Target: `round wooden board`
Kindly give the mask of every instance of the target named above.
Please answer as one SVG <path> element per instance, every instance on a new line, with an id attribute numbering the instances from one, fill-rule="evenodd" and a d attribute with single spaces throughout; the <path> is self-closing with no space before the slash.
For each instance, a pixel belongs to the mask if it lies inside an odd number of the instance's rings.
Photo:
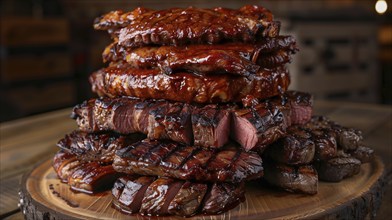
<path id="1" fill-rule="evenodd" d="M 247 184 L 246 201 L 235 208 L 221 215 L 209 216 L 196 216 L 186 219 L 277 219 L 329 218 L 354 219 L 363 218 L 369 215 L 374 215 L 380 204 L 384 182 L 383 177 L 384 165 L 377 156 L 371 163 L 362 165 L 360 173 L 339 183 L 332 183 L 320 182 L 318 195 L 310 196 L 298 194 L 292 194 L 268 188 L 255 182 Z M 140 219 L 152 218 L 138 215 L 126 215 L 119 212 L 111 206 L 111 196 L 109 192 L 98 195 L 88 195 L 71 191 L 67 185 L 60 182 L 51 166 L 51 161 L 45 161 L 23 177 L 21 189 L 21 209 L 29 220 L 32 216 L 36 219 Z M 154 217 L 151 219 L 160 219 L 165 220 L 180 219 L 180 217 Z"/>

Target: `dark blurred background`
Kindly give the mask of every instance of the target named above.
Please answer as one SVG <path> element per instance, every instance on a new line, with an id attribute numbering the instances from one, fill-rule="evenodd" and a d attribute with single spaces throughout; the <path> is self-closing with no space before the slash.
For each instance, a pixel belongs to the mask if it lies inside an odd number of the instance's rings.
<path id="1" fill-rule="evenodd" d="M 208 0 L 196 1 L 176 0 L 164 1 L 152 0 L 134 1 L 114 0 L 110 1 L 102 0 L 0 0 L 1 31 L 0 58 L 1 65 L 0 84 L 0 122 L 75 105 L 92 96 L 87 78 L 91 72 L 104 66 L 101 56 L 104 47 L 110 43 L 109 36 L 104 32 L 92 30 L 93 18 L 115 9 L 131 10 L 138 6 L 159 9 L 174 7 L 186 7 L 191 5 L 199 7 L 212 7 L 219 6 L 233 8 L 238 8 L 245 4 L 258 4 L 267 7 L 275 14 L 275 18 L 282 21 L 282 33 L 294 35 L 299 43 L 300 51 L 294 58 L 290 68 L 292 79 L 291 88 L 313 93 L 317 99 L 341 100 L 374 103 L 392 104 L 392 24 L 391 13 L 392 1 L 383 1 L 380 5 L 388 3 L 389 8 L 383 13 L 377 13 L 375 7 L 377 0 L 270 0 L 260 1 Z"/>

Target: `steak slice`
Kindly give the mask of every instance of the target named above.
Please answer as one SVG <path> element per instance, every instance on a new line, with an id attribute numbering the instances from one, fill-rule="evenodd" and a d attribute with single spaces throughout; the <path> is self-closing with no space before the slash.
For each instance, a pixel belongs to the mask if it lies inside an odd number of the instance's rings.
<path id="1" fill-rule="evenodd" d="M 128 65 L 114 65 L 100 70 L 90 75 L 89 79 L 92 86 L 92 91 L 96 93 L 100 96 L 106 96 L 112 98 L 124 96 L 130 96 L 145 99 L 162 99 L 181 102 L 208 103 L 235 102 L 239 102 L 247 95 L 252 95 L 258 99 L 263 99 L 275 96 L 286 90 L 289 84 L 289 74 L 285 68 L 279 68 L 268 70 L 261 70 L 249 77 L 238 77 L 226 75 L 215 75 L 199 76 L 189 73 L 184 72 L 168 75 L 157 69 L 135 69 Z"/>
<path id="2" fill-rule="evenodd" d="M 235 185 L 227 183 L 214 183 L 208 191 L 204 199 L 202 210 L 201 212 L 205 214 L 219 214 L 229 210 L 237 206 L 237 205 L 245 200 L 244 191 L 245 193 L 244 186 L 244 181 L 238 185 Z"/>
<path id="3" fill-rule="evenodd" d="M 274 38 L 268 38 L 255 44 L 241 43 L 230 43 L 214 45 L 200 45 L 147 47 L 135 48 L 125 48 L 115 42 L 106 47 L 102 55 L 104 62 L 115 62 L 124 61 L 134 68 L 142 69 L 159 68 L 163 73 L 168 74 L 184 71 L 191 72 L 203 75 L 228 73 L 233 75 L 248 76 L 257 72 L 260 68 L 273 68 L 283 65 L 291 60 L 291 55 L 297 51 L 296 43 L 294 38 L 290 36 L 279 36 Z M 271 48 L 272 45 L 276 47 Z"/>
<path id="4" fill-rule="evenodd" d="M 139 134 L 133 134 L 124 136 L 113 133 L 88 133 L 76 130 L 71 133 L 67 135 L 57 143 L 57 146 L 61 148 L 63 151 L 76 156 L 77 159 L 82 162 L 96 161 L 102 164 L 110 164 L 113 162 L 115 151 L 121 147 L 124 147 L 145 138 L 145 135 Z"/>
<path id="5" fill-rule="evenodd" d="M 240 202 L 244 200 L 244 184 L 218 183 L 200 183 L 180 180 L 163 177 L 158 178 L 152 177 L 143 177 L 125 176 L 118 179 L 114 185 L 112 192 L 113 198 L 113 203 L 116 208 L 126 213 L 139 213 L 150 216 L 165 215 L 176 215 L 188 217 L 198 213 L 211 214 L 218 214 L 234 207 Z"/>
<path id="6" fill-rule="evenodd" d="M 146 177 L 124 176 L 119 178 L 118 178 L 113 187 L 112 191 L 113 199 L 113 203 L 116 208 L 124 212 L 129 214 L 138 213 L 142 205 L 142 201 L 144 197 L 146 191 L 148 187 L 151 183 L 155 181 L 156 177 Z"/>
<path id="7" fill-rule="evenodd" d="M 55 155 L 53 159 L 53 167 L 57 174 L 57 175 L 62 182 L 67 183 L 68 181 L 69 175 L 70 177 L 72 173 L 77 167 L 82 165 L 83 163 L 78 160 L 77 160 L 76 156 L 73 155 L 62 150 L 59 150 Z"/>
<path id="8" fill-rule="evenodd" d="M 362 137 L 362 132 L 358 130 L 353 128 L 349 128 L 342 126 L 335 122 L 330 120 L 323 116 L 314 116 L 311 121 L 310 126 L 321 128 L 328 130 L 335 135 L 337 143 L 339 148 L 343 149 L 345 151 L 351 151 L 356 149 L 360 146 L 362 145 L 363 135 Z"/>
<path id="9" fill-rule="evenodd" d="M 272 107 L 265 103 L 262 103 L 257 105 L 250 108 L 238 109 L 233 112 L 233 122 L 231 128 L 231 137 L 241 145 L 246 151 L 253 150 L 257 150 L 262 153 L 266 146 L 274 142 L 285 134 L 286 130 L 286 125 L 284 116 L 280 109 L 276 107 Z"/>
<path id="10" fill-rule="evenodd" d="M 169 177 L 185 180 L 192 180 L 214 182 L 240 182 L 246 180 L 255 179 L 261 177 L 263 173 L 262 162 L 260 156 L 253 152 L 245 152 L 234 145 L 230 144 L 222 148 L 216 149 L 205 149 L 198 147 L 182 145 L 176 142 L 143 140 L 139 142 L 135 143 L 117 151 L 113 164 L 114 169 L 119 172 L 130 174 L 147 175 Z"/>
<path id="11" fill-rule="evenodd" d="M 229 139 L 229 134 L 231 115 L 229 110 L 217 105 L 208 105 L 198 108 L 194 108 L 192 114 L 192 126 L 194 141 L 194 145 L 198 146 L 202 146 L 215 147 L 215 148 L 220 147 L 227 143 Z"/>
<path id="12" fill-rule="evenodd" d="M 318 188 L 318 175 L 315 169 L 311 165 L 295 166 L 290 166 L 279 163 L 269 161 L 265 165 L 265 173 L 264 178 L 267 182 L 284 190 L 291 192 L 297 192 L 307 194 L 317 194 Z"/>
<path id="13" fill-rule="evenodd" d="M 360 169 L 361 161 L 355 158 L 346 156 L 340 156 L 328 160 L 324 160 L 316 162 L 315 164 L 319 177 L 320 180 L 331 182 L 339 182 L 345 178 L 350 177 L 360 172 Z"/>
<path id="14" fill-rule="evenodd" d="M 361 161 L 361 163 L 367 163 L 371 161 L 373 159 L 374 155 L 374 150 L 368 147 L 363 146 L 359 146 L 358 148 L 352 151 L 348 151 L 349 154 L 353 157 Z"/>
<path id="15" fill-rule="evenodd" d="M 291 124 L 297 125 L 296 124 L 302 125 L 306 123 L 311 119 L 313 111 L 313 97 L 311 94 L 303 92 L 295 91 L 287 91 L 284 95 L 289 103 L 291 107 Z"/>
<path id="16" fill-rule="evenodd" d="M 299 165 L 308 164 L 312 162 L 314 158 L 315 152 L 315 144 L 310 133 L 304 129 L 300 126 L 292 126 L 287 129 L 287 134 L 269 146 L 268 147 L 265 154 L 270 158 L 278 162 L 290 165 Z"/>
<path id="17" fill-rule="evenodd" d="M 85 193 L 90 194 L 102 191 L 108 189 L 112 187 L 114 182 L 119 176 L 120 174 L 115 171 L 111 165 L 102 165 L 97 162 L 82 162 L 77 160 L 76 156 L 70 154 L 63 151 L 59 151 L 55 156 L 53 166 L 57 174 L 62 182 L 68 183 L 72 190 L 79 191 Z"/>
<path id="18" fill-rule="evenodd" d="M 187 216 L 191 216 L 197 213 L 208 188 L 208 185 L 204 183 L 195 183 L 187 181 L 181 186 L 179 191 L 169 203 L 168 212 L 170 215 Z"/>
<path id="19" fill-rule="evenodd" d="M 257 38 L 268 37 L 274 37 L 278 35 L 281 23 L 273 21 L 271 12 L 262 7 L 256 6 L 245 6 L 237 10 L 225 9 L 221 8 L 207 9 L 202 9 L 190 7 L 184 9 L 178 8 L 174 8 L 158 11 L 138 8 L 136 11 L 124 13 L 120 11 L 114 11 L 95 20 L 94 28 L 101 30 L 109 30 L 115 40 L 118 40 L 120 45 L 128 47 L 139 47 L 152 44 L 159 45 L 171 45 L 200 44 L 214 44 L 227 41 L 233 41 L 254 42 Z M 172 24 L 176 21 L 176 25 Z"/>
<path id="20" fill-rule="evenodd" d="M 110 189 L 115 181 L 121 174 L 115 171 L 111 165 L 101 165 L 97 162 L 89 162 L 77 167 L 68 178 L 68 183 L 72 190 L 90 194 Z"/>

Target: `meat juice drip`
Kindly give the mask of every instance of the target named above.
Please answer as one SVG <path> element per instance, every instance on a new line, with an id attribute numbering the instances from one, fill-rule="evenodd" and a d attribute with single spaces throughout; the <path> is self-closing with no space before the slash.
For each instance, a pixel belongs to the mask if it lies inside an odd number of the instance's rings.
<path id="1" fill-rule="evenodd" d="M 64 201 L 65 203 L 66 201 L 66 204 L 73 208 L 75 208 L 79 207 L 79 204 L 78 204 L 74 202 L 69 200 L 70 199 L 65 198 L 62 196 L 61 195 L 58 191 L 55 190 L 53 184 L 51 184 L 50 183 L 49 188 L 52 194 L 58 197 Z"/>

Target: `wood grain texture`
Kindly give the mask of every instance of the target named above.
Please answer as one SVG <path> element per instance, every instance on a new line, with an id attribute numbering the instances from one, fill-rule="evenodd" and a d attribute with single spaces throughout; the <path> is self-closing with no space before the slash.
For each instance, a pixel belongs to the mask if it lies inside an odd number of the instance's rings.
<path id="1" fill-rule="evenodd" d="M 332 219 L 357 219 L 372 218 L 380 205 L 384 183 L 384 165 L 377 156 L 371 163 L 362 165 L 360 173 L 339 183 L 332 183 L 320 182 L 318 195 L 312 196 L 293 194 L 264 187 L 258 182 L 247 183 L 246 200 L 235 208 L 221 215 L 207 216 L 196 216 L 188 219 L 292 219 L 313 219 L 317 218 Z M 24 176 L 21 191 L 21 208 L 28 219 L 97 219 L 143 219 L 148 218 L 137 215 L 130 216 L 121 213 L 112 208 L 111 203 L 112 198 L 109 192 L 93 196 L 71 191 L 66 184 L 60 182 L 51 166 L 51 159 L 40 165 Z M 181 219 L 180 217 L 156 217 L 152 219 L 170 220 Z"/>

